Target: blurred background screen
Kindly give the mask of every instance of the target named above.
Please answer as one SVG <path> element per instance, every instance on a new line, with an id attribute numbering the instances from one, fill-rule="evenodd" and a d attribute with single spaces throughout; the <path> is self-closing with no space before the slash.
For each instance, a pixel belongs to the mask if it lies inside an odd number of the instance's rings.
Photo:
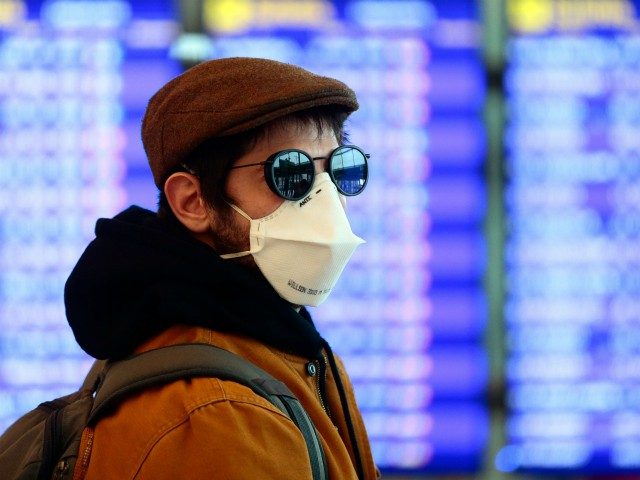
<path id="1" fill-rule="evenodd" d="M 503 470 L 526 469 L 568 471 L 606 471 L 640 469 L 640 43 L 637 1 L 515 1 L 508 3 L 509 36 L 504 84 L 508 111 L 505 135 L 507 184 L 505 199 L 508 218 L 508 234 L 505 254 L 507 297 L 505 309 L 508 355 L 505 372 L 508 384 L 508 445 L 499 453 L 497 465 Z"/>
<path id="2" fill-rule="evenodd" d="M 113 215 L 131 202 L 154 209 L 156 194 L 139 140 L 140 119 L 151 94 L 186 65 L 205 59 L 230 56 L 260 56 L 288 62 L 343 80 L 358 92 L 361 108 L 347 126 L 352 141 L 372 154 L 371 179 L 365 195 L 348 202 L 353 229 L 369 242 L 354 257 L 334 296 L 313 314 L 323 334 L 343 357 L 353 379 L 379 467 L 389 470 L 479 470 L 488 434 L 488 415 L 483 399 L 487 377 L 487 362 L 482 343 L 487 309 L 481 282 L 485 263 L 482 223 L 485 209 L 483 174 L 484 137 L 482 119 L 484 77 L 480 53 L 481 34 L 475 4 L 465 1 L 425 2 L 234 1 L 150 2 L 56 0 L 44 2 L 3 2 L 0 82 L 2 132 L 0 181 L 2 289 L 0 308 L 0 425 L 5 428 L 19 414 L 76 386 L 91 362 L 76 346 L 64 317 L 62 296 L 65 279 L 91 236 L 96 217 Z"/>
<path id="3" fill-rule="evenodd" d="M 0 1 L 0 431 L 17 417 L 42 401 L 75 389 L 92 361 L 80 351 L 66 322 L 63 301 L 64 282 L 88 242 L 92 239 L 95 220 L 101 216 L 111 216 L 131 202 L 152 206 L 156 195 L 140 142 L 140 121 L 150 94 L 182 70 L 179 62 L 169 59 L 168 50 L 180 27 L 171 4 L 164 2 L 83 1 Z"/>
<path id="4" fill-rule="evenodd" d="M 114 215 L 131 203 L 155 210 L 157 195 L 140 141 L 140 122 L 150 95 L 185 68 L 207 59 L 234 56 L 264 57 L 292 63 L 342 80 L 356 90 L 361 107 L 346 124 L 350 142 L 371 154 L 369 186 L 363 195 L 348 200 L 352 229 L 367 241 L 355 254 L 330 299 L 311 312 L 321 332 L 346 362 L 369 433 L 376 462 L 384 472 L 505 478 L 512 472 L 561 475 L 640 470 L 640 26 L 640 1 L 624 0 L 162 0 L 0 0 L 0 431 L 38 403 L 76 390 L 92 361 L 77 346 L 64 316 L 63 292 L 66 279 L 93 233 L 96 218 Z M 496 68 L 487 55 L 491 41 L 502 57 Z"/>

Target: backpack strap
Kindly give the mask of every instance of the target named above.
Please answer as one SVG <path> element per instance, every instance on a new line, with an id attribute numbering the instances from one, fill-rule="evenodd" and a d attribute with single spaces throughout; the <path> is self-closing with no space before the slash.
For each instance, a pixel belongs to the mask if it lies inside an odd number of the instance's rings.
<path id="1" fill-rule="evenodd" d="M 80 390 L 89 390 L 92 392 L 96 391 L 99 385 L 104 371 L 108 362 L 105 360 L 96 360 L 92 365 L 89 371 L 86 375 Z"/>
<path id="2" fill-rule="evenodd" d="M 309 456 L 314 480 L 328 480 L 328 471 L 324 452 L 314 425 L 299 401 L 286 385 L 252 363 L 228 351 L 209 344 L 186 344 L 165 347 L 140 354 L 124 360 L 108 363 L 102 374 L 102 381 L 98 387 L 93 407 L 88 420 L 89 425 L 95 423 L 99 417 L 129 394 L 154 386 L 165 384 L 176 380 L 195 377 L 214 377 L 242 384 L 269 401 L 296 424 L 304 438 Z"/>

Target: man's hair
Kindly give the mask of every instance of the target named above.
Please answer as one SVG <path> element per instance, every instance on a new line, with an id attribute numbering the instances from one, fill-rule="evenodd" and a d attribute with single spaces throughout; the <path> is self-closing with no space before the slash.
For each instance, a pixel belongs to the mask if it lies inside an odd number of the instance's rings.
<path id="1" fill-rule="evenodd" d="M 274 129 L 281 128 L 291 125 L 302 127 L 312 125 L 316 127 L 319 137 L 328 128 L 335 136 L 339 144 L 344 144 L 347 140 L 347 135 L 344 129 L 344 123 L 351 112 L 345 112 L 344 107 L 329 105 L 300 111 L 285 116 L 250 130 L 238 134 L 210 139 L 202 143 L 188 155 L 183 163 L 186 168 L 179 167 L 167 173 L 165 180 L 172 174 L 181 171 L 189 171 L 195 174 L 200 181 L 201 191 L 204 201 L 210 208 L 226 210 L 228 206 L 224 190 L 227 175 L 230 169 L 237 160 L 254 148 L 258 141 Z M 176 220 L 162 188 L 159 193 L 158 212 L 158 217 Z"/>

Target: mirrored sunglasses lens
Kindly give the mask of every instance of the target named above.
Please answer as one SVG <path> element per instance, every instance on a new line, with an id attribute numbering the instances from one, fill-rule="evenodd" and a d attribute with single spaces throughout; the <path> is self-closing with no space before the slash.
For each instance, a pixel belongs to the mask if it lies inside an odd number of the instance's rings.
<path id="1" fill-rule="evenodd" d="M 308 156 L 301 152 L 293 151 L 285 151 L 276 155 L 272 167 L 273 182 L 278 193 L 284 198 L 290 200 L 297 200 L 305 196 L 309 191 L 312 185 L 314 176 L 314 166 L 312 160 Z"/>
<path id="2" fill-rule="evenodd" d="M 331 160 L 331 168 L 333 177 L 338 188 L 344 195 L 357 195 L 364 189 L 368 176 L 368 167 L 366 158 L 363 152 L 355 148 L 349 147 L 342 147 L 333 154 Z"/>

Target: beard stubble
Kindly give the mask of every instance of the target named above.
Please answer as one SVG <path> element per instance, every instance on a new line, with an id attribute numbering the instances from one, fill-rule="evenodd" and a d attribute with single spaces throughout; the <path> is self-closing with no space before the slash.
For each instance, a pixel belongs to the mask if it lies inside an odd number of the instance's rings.
<path id="1" fill-rule="evenodd" d="M 250 250 L 250 238 L 249 240 L 250 225 L 249 221 L 237 213 L 234 209 L 227 205 L 223 207 L 216 209 L 211 228 L 211 239 L 214 250 L 220 255 L 237 253 Z M 243 266 L 261 274 L 261 273 L 251 253 L 243 256 L 224 260 L 233 262 Z"/>

